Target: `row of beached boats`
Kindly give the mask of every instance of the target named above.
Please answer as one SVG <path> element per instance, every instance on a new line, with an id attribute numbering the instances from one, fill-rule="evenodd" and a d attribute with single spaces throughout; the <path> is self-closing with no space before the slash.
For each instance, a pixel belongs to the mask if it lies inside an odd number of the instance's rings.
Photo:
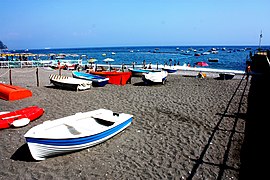
<path id="1" fill-rule="evenodd" d="M 178 71 L 177 67 L 172 66 L 168 66 L 161 69 L 138 69 L 128 68 L 128 72 L 122 71 L 93 71 L 89 73 L 76 71 L 72 71 L 72 77 L 63 76 L 54 74 L 50 74 L 50 82 L 56 86 L 63 88 L 66 88 L 74 90 L 86 90 L 91 88 L 92 86 L 97 87 L 102 87 L 109 83 L 110 84 L 124 85 L 131 82 L 131 77 L 141 77 L 143 82 L 147 85 L 156 84 L 165 84 L 167 80 L 168 73 L 174 73 Z M 223 80 L 232 79 L 235 75 L 235 73 L 222 72 L 218 74 L 220 75 L 219 79 L 225 79 Z"/>
<path id="2" fill-rule="evenodd" d="M 109 83 L 110 84 L 124 85 L 128 83 L 131 83 L 131 77 L 141 77 L 144 83 L 148 85 L 149 84 L 155 84 L 160 83 L 165 84 L 165 83 L 167 79 L 168 72 L 164 70 L 142 69 L 129 69 L 129 71 L 128 72 L 116 71 L 111 71 L 93 72 L 89 73 L 76 71 L 72 71 L 72 77 L 64 76 L 55 74 L 51 74 L 49 77 L 51 83 L 58 87 L 63 88 L 79 91 L 80 90 L 85 90 L 89 89 L 93 86 L 94 87 L 102 87 Z"/>

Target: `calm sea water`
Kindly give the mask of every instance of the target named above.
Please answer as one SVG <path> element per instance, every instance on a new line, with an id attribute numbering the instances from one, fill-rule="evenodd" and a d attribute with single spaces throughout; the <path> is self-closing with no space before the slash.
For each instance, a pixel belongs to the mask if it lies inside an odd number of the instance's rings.
<path id="1" fill-rule="evenodd" d="M 148 65 L 151 61 L 152 65 L 169 63 L 182 65 L 185 63 L 190 63 L 192 67 L 195 62 L 202 61 L 207 62 L 209 66 L 205 68 L 209 68 L 231 70 L 238 70 L 245 71 L 246 61 L 250 53 L 255 51 L 259 46 L 151 46 L 141 47 L 137 47 L 109 47 L 87 48 L 74 48 L 52 49 L 30 49 L 26 52 L 37 54 L 76 54 L 80 56 L 75 57 L 66 57 L 66 59 L 77 59 L 80 57 L 83 59 L 83 64 L 87 64 L 87 60 L 90 58 L 94 58 L 98 60 L 96 63 L 99 64 L 106 64 L 102 61 L 106 58 L 111 58 L 115 60 L 111 64 L 132 64 L 133 61 L 137 64 L 142 64 L 144 59 Z M 209 62 L 208 59 L 211 58 L 217 58 L 219 62 Z M 39 58 L 43 60 L 47 60 L 52 57 L 44 56 Z M 15 51 L 20 53 L 24 51 L 22 51 Z M 270 48 L 268 47 L 262 47 L 265 48 Z"/>

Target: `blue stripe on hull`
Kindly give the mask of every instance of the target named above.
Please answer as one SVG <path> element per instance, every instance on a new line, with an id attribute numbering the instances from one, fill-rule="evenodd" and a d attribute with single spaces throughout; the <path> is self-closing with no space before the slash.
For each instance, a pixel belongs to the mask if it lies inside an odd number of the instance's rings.
<path id="1" fill-rule="evenodd" d="M 107 85 L 109 80 L 106 77 L 95 75 L 85 73 L 77 72 L 73 72 L 73 77 L 76 78 L 92 81 L 92 85 L 95 87 L 102 87 L 106 85 L 106 83 Z"/>
<path id="2" fill-rule="evenodd" d="M 102 87 L 106 85 L 107 83 L 108 85 L 108 80 L 99 82 L 92 81 L 92 85 L 95 87 Z"/>
<path id="3" fill-rule="evenodd" d="M 169 73 L 174 73 L 178 70 L 167 70 L 167 69 L 165 70 Z"/>
<path id="4" fill-rule="evenodd" d="M 43 144 L 47 145 L 60 146 L 67 146 L 80 145 L 97 141 L 102 139 L 115 133 L 119 131 L 130 123 L 132 122 L 132 118 L 131 118 L 126 121 L 112 128 L 98 134 L 93 135 L 89 136 L 76 138 L 62 139 L 49 139 L 37 138 L 33 138 L 27 137 L 26 140 L 27 142 L 32 143 Z"/>

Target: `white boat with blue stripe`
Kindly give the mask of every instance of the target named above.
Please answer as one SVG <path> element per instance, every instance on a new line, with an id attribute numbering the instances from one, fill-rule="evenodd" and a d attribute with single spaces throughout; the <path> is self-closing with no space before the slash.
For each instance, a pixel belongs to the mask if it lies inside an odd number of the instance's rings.
<path id="1" fill-rule="evenodd" d="M 24 136 L 25 138 L 32 156 L 36 160 L 44 160 L 49 157 L 57 156 L 57 155 L 69 153 L 87 148 L 95 145 L 105 141 L 110 138 L 114 136 L 125 129 L 132 123 L 133 115 L 122 113 L 114 113 L 113 111 L 105 109 L 99 109 L 97 110 L 91 111 L 83 113 L 77 113 L 73 115 L 58 119 L 46 121 L 30 129 Z"/>

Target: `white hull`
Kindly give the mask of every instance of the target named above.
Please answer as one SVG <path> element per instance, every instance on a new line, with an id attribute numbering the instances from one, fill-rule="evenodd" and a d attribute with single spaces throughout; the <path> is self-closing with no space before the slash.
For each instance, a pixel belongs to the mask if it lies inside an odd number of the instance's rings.
<path id="1" fill-rule="evenodd" d="M 86 90 L 91 88 L 92 84 L 92 82 L 90 81 L 79 79 L 71 77 L 63 76 L 59 75 L 51 74 L 49 78 L 50 78 L 50 82 L 54 84 L 54 85 L 59 87 L 64 88 L 75 90 Z"/>
<path id="2" fill-rule="evenodd" d="M 110 110 L 99 109 L 99 110 L 82 113 L 78 113 L 74 115 L 52 121 L 45 121 L 44 123 L 34 127 L 28 131 L 25 135 L 26 140 L 33 158 L 36 160 L 43 160 L 49 157 L 72 152 L 84 149 L 95 145 L 105 141 L 110 138 L 122 131 L 130 125 L 132 120 L 132 115 L 122 113 L 118 116 L 114 116 Z M 96 115 L 100 115 L 97 117 Z M 108 125 L 107 123 L 111 123 Z"/>
<path id="3" fill-rule="evenodd" d="M 28 143 L 28 146 L 32 155 L 32 157 L 36 160 L 45 160 L 47 156 L 48 157 L 51 157 L 63 154 L 69 153 L 80 150 L 85 149 L 103 142 L 107 140 L 120 132 L 132 123 L 129 123 L 129 124 L 118 131 L 108 136 L 97 141 L 80 145 L 68 146 L 55 146 L 42 144 L 34 143 Z"/>
<path id="4" fill-rule="evenodd" d="M 166 71 L 162 71 L 158 72 L 151 72 L 143 74 L 142 78 L 145 83 L 165 83 L 165 82 L 167 78 L 168 72 Z"/>

